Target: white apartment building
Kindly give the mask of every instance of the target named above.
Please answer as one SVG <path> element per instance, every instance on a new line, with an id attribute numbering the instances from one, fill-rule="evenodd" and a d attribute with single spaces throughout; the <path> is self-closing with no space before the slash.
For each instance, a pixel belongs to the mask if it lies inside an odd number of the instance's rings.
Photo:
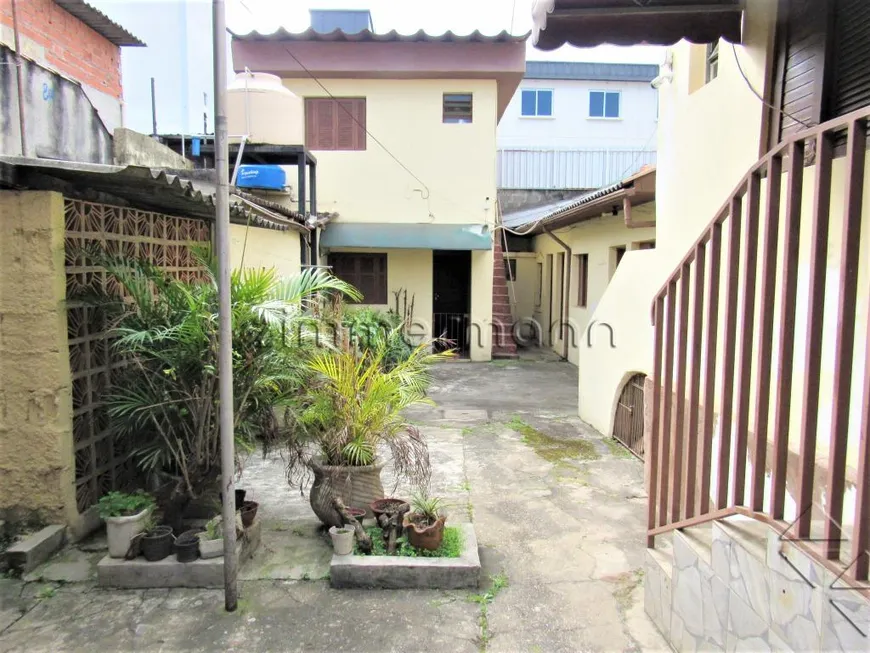
<path id="1" fill-rule="evenodd" d="M 658 65 L 573 62 L 540 62 L 528 61 L 524 79 L 509 105 L 498 127 L 497 138 L 499 153 L 499 187 L 531 189 L 585 189 L 601 187 L 634 173 L 644 165 L 654 163 L 658 115 L 658 91 L 649 84 L 658 74 Z"/>

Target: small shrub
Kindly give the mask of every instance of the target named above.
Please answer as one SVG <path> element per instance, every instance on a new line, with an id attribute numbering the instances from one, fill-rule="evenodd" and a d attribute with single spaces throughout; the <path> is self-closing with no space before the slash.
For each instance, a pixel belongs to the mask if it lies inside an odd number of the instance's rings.
<path id="1" fill-rule="evenodd" d="M 105 519 L 109 517 L 115 517 L 135 515 L 146 509 L 154 507 L 154 498 L 142 491 L 130 494 L 116 491 L 112 491 L 100 498 L 97 505 L 100 518 Z"/>

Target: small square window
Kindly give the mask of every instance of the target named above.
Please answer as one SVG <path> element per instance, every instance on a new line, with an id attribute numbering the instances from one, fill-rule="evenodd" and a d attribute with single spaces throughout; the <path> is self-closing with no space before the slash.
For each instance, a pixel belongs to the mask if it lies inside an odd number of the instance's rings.
<path id="1" fill-rule="evenodd" d="M 443 94 L 443 123 L 472 123 L 472 94 Z"/>
<path id="2" fill-rule="evenodd" d="M 521 115 L 527 117 L 541 116 L 542 117 L 552 117 L 553 91 L 549 89 L 523 89 L 521 95 Z"/>
<path id="3" fill-rule="evenodd" d="M 620 91 L 590 91 L 589 98 L 589 118 L 620 118 Z"/>

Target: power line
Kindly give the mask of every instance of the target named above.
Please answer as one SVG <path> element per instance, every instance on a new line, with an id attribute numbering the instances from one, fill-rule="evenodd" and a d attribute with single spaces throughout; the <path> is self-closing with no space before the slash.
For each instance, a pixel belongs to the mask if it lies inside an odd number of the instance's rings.
<path id="1" fill-rule="evenodd" d="M 509 34 L 513 35 L 514 23 L 516 7 L 516 4 L 517 0 L 513 0 L 512 7 Z"/>

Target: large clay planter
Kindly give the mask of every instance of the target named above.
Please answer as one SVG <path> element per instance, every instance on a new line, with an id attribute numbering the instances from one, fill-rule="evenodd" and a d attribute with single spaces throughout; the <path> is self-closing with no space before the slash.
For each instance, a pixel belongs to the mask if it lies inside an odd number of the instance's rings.
<path id="1" fill-rule="evenodd" d="M 147 519 L 152 509 L 148 508 L 139 513 L 128 516 L 109 517 L 105 519 L 106 524 L 109 556 L 113 558 L 124 558 L 129 548 L 133 537 L 143 531 Z"/>
<path id="2" fill-rule="evenodd" d="M 367 466 L 326 466 L 315 462 L 310 465 L 315 478 L 309 496 L 312 509 L 323 524 L 340 528 L 344 525 L 343 519 L 332 506 L 333 497 L 339 496 L 347 506 L 368 506 L 373 500 L 383 497 L 384 493 L 380 475 L 383 465 L 379 464 Z"/>
<path id="3" fill-rule="evenodd" d="M 404 524 L 408 537 L 408 541 L 414 548 L 429 550 L 433 551 L 439 548 L 443 540 L 445 522 L 445 518 L 441 517 L 432 525 L 425 527 L 420 527 L 410 519 L 415 515 L 411 515 L 405 514 Z"/>

